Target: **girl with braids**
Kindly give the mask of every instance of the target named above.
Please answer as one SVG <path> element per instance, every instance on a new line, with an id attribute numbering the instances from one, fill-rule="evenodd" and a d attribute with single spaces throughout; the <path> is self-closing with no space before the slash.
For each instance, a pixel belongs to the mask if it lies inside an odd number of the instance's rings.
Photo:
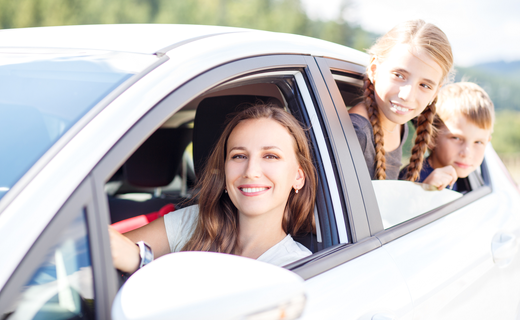
<path id="1" fill-rule="evenodd" d="M 415 143 L 405 180 L 416 181 L 421 170 L 424 155 L 431 138 L 437 93 L 450 74 L 453 64 L 453 58 L 450 44 L 445 34 L 438 27 L 420 20 L 414 20 L 399 24 L 378 40 L 369 51 L 370 59 L 364 83 L 364 101 L 350 109 L 349 113 L 365 156 L 371 177 L 376 180 L 397 179 L 401 164 L 402 146 L 406 140 L 408 132 L 407 122 L 417 117 L 417 126 Z"/>
<path id="2" fill-rule="evenodd" d="M 209 158 L 198 185 L 198 204 L 174 211 L 141 228 L 122 235 L 113 229 L 109 228 L 114 266 L 123 272 L 132 273 L 140 267 L 140 252 L 136 242 L 144 240 L 152 247 L 156 257 L 172 252 L 183 251 L 211 251 L 239 255 L 282 266 L 311 254 L 307 248 L 293 240 L 291 235 L 310 232 L 312 228 L 316 185 L 316 176 L 305 134 L 297 120 L 281 108 L 268 105 L 256 105 L 241 112 L 228 123 Z"/>

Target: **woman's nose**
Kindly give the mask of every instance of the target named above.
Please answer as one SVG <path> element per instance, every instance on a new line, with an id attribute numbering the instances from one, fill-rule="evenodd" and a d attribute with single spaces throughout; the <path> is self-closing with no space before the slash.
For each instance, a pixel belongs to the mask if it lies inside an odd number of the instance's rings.
<path id="1" fill-rule="evenodd" d="M 247 166 L 245 167 L 244 178 L 255 179 L 255 178 L 259 178 L 261 175 L 261 169 L 259 161 L 251 158 L 247 160 Z"/>

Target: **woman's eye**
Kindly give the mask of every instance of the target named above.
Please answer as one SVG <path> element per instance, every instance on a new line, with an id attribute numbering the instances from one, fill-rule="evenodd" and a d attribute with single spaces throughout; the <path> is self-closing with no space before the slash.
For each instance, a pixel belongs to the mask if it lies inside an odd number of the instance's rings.
<path id="1" fill-rule="evenodd" d="M 271 159 L 278 159 L 279 157 L 273 154 L 269 154 L 264 156 L 266 157 L 264 158 Z"/>
<path id="2" fill-rule="evenodd" d="M 461 139 L 458 137 L 451 137 L 452 140 L 458 141 Z"/>
<path id="3" fill-rule="evenodd" d="M 404 77 L 399 73 L 394 73 L 395 77 L 402 79 L 404 79 Z"/>
<path id="4" fill-rule="evenodd" d="M 230 158 L 235 159 L 246 159 L 246 156 L 242 154 L 237 154 L 235 155 L 234 155 Z"/>
<path id="5" fill-rule="evenodd" d="M 431 89 L 433 88 L 429 85 L 425 84 L 421 84 L 421 86 L 427 89 Z"/>

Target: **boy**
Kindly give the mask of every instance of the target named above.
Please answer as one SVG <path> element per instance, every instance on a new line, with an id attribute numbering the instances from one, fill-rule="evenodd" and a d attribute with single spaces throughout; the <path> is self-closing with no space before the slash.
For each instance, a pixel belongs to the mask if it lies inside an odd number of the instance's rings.
<path id="1" fill-rule="evenodd" d="M 481 165 L 486 147 L 491 138 L 494 121 L 494 106 L 486 92 L 478 84 L 467 82 L 461 82 L 448 85 L 442 88 L 438 96 L 436 117 L 434 121 L 435 133 L 433 138 L 430 156 L 423 161 L 423 168 L 417 182 L 423 182 L 434 186 L 441 190 L 448 186 L 456 190 L 456 182 L 458 178 L 464 178 Z M 401 170 L 400 178 L 405 176 L 407 167 Z"/>

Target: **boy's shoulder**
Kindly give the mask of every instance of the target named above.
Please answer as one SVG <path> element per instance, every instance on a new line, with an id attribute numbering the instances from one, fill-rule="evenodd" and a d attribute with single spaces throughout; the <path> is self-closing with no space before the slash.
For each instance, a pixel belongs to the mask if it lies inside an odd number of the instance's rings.
<path id="1" fill-rule="evenodd" d="M 433 171 L 434 170 L 429 163 L 428 158 L 425 158 L 423 161 L 422 171 L 421 169 L 420 175 L 416 182 L 423 182 Z M 401 169 L 399 175 L 398 179 L 401 180 L 405 180 L 407 172 L 408 172 L 409 165 L 407 165 Z"/>

